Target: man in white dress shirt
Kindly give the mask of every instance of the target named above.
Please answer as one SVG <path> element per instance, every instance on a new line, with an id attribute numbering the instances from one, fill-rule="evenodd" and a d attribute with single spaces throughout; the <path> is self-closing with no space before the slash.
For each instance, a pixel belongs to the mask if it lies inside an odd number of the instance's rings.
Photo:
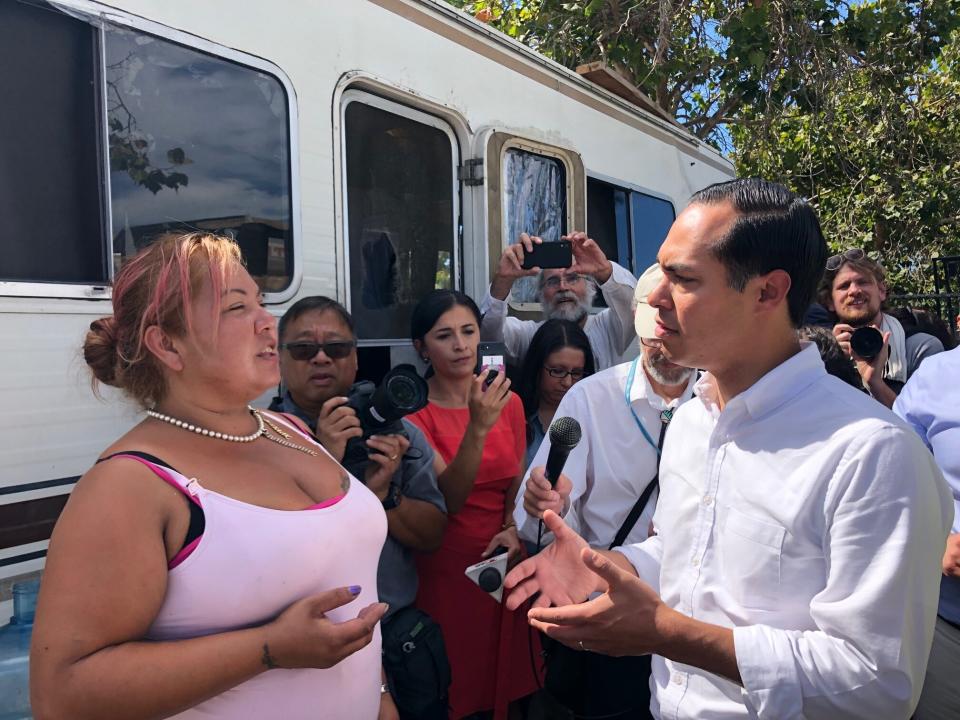
<path id="1" fill-rule="evenodd" d="M 806 202 L 781 186 L 752 178 L 714 185 L 696 194 L 673 226 L 657 257 L 666 279 L 647 298 L 657 310 L 657 334 L 672 362 L 708 370 L 695 387 L 697 397 L 677 410 L 663 451 L 654 537 L 607 554 L 592 550 L 551 511 L 543 516 L 556 540 L 543 552 L 514 568 L 507 579 L 509 609 L 539 591 L 530 623 L 566 645 L 615 655 L 654 653 L 651 709 L 657 718 L 908 718 L 917 704 L 931 643 L 939 588 L 940 560 L 952 519 L 952 504 L 944 479 L 920 440 L 885 407 L 826 373 L 815 346 L 800 343 L 795 332 L 812 297 L 826 258 L 826 247 L 814 212 Z"/>
<path id="2" fill-rule="evenodd" d="M 519 278 L 536 275 L 538 279 L 538 299 L 542 304 L 544 319 L 559 318 L 578 323 L 589 339 L 598 371 L 619 363 L 622 354 L 630 347 L 634 337 L 632 306 L 636 279 L 628 270 L 608 260 L 600 247 L 583 232 L 575 232 L 561 238 L 570 241 L 574 263 L 569 269 L 522 269 L 523 257 L 542 239 L 522 234 L 517 243 L 507 247 L 500 258 L 493 282 L 479 304 L 482 316 L 481 340 L 503 342 L 506 348 L 508 363 L 521 366 L 531 340 L 543 321 L 523 320 L 508 315 L 508 298 L 514 282 Z M 609 307 L 597 313 L 591 313 L 592 302 L 598 287 Z"/>

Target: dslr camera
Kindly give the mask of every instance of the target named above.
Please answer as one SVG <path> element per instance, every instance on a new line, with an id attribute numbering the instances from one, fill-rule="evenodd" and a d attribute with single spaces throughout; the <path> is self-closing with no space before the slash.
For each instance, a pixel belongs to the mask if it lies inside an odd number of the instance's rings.
<path id="1" fill-rule="evenodd" d="M 373 435 L 397 434 L 408 437 L 400 418 L 424 408 L 428 401 L 428 385 L 412 364 L 401 364 L 391 369 L 385 376 L 379 386 L 369 381 L 356 382 L 349 391 L 347 405 L 355 411 L 359 419 L 363 433 L 361 437 L 350 439 L 347 443 L 342 464 L 353 476 L 362 478 L 370 450 L 365 442 Z"/>

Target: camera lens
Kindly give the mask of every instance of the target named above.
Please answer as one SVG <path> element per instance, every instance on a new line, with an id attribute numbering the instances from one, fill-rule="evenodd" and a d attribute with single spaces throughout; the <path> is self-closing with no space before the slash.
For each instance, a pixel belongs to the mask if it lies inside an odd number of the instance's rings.
<path id="1" fill-rule="evenodd" d="M 872 360 L 880 353 L 883 347 L 883 336 L 881 332 L 872 326 L 867 326 L 856 329 L 852 334 L 850 340 L 851 349 L 856 355 L 865 360 Z"/>
<path id="2" fill-rule="evenodd" d="M 387 389 L 391 401 L 399 408 L 410 408 L 417 405 L 419 398 L 419 389 L 409 377 L 402 375 L 396 375 L 388 380 Z"/>

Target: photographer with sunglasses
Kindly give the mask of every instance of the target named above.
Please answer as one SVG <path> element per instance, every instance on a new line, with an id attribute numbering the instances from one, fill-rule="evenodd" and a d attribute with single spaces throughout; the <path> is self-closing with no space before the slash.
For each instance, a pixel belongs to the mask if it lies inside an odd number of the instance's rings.
<path id="1" fill-rule="evenodd" d="M 858 247 L 827 258 L 824 276 L 819 289 L 819 301 L 834 315 L 833 333 L 844 352 L 853 359 L 864 386 L 875 399 L 888 407 L 892 407 L 897 395 L 925 357 L 944 351 L 943 345 L 938 339 L 926 333 L 916 333 L 908 337 L 899 321 L 893 316 L 883 312 L 887 291 L 884 268 Z M 871 333 L 874 337 L 873 346 L 863 342 L 863 338 L 870 340 Z M 861 328 L 873 328 L 876 332 L 862 331 Z"/>
<path id="2" fill-rule="evenodd" d="M 389 680 L 383 691 L 392 693 L 402 720 L 446 718 L 448 674 L 430 672 L 435 667 L 443 667 L 446 661 L 438 626 L 427 616 L 413 606 L 418 584 L 414 552 L 430 552 L 439 547 L 446 524 L 446 506 L 433 469 L 434 451 L 418 427 L 405 419 L 401 420 L 406 435 L 374 435 L 365 442 L 371 453 L 364 473 L 358 476 L 383 504 L 388 519 L 388 535 L 380 557 L 377 578 L 379 599 L 390 605 L 383 621 L 384 666 Z M 342 462 L 348 441 L 363 436 L 361 422 L 347 396 L 356 379 L 358 363 L 353 320 L 342 304 L 323 296 L 305 297 L 289 308 L 279 322 L 280 364 L 283 391 L 270 407 L 299 417 L 315 432 L 322 445 L 338 460 Z M 435 631 L 436 645 L 424 637 L 430 632 L 420 632 L 417 647 L 429 656 L 412 653 L 403 658 L 408 669 L 415 668 L 413 677 L 394 672 L 389 659 L 403 654 L 392 652 L 392 644 L 401 645 L 405 630 L 420 624 Z M 418 656 L 426 662 L 417 666 Z"/>

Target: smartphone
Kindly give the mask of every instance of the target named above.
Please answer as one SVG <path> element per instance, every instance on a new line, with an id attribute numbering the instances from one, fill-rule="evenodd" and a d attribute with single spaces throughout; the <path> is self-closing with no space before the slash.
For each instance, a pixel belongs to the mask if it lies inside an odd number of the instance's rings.
<path id="1" fill-rule="evenodd" d="M 565 240 L 555 242 L 545 242 L 538 244 L 534 244 L 531 252 L 525 252 L 523 262 L 521 266 L 524 270 L 538 267 L 542 269 L 567 268 L 573 264 L 571 241 Z"/>
<path id="2" fill-rule="evenodd" d="M 505 365 L 505 361 L 506 349 L 504 344 L 499 342 L 482 342 L 478 344 L 477 355 L 477 364 L 474 372 L 479 375 L 485 366 L 486 367 L 495 369 Z"/>

